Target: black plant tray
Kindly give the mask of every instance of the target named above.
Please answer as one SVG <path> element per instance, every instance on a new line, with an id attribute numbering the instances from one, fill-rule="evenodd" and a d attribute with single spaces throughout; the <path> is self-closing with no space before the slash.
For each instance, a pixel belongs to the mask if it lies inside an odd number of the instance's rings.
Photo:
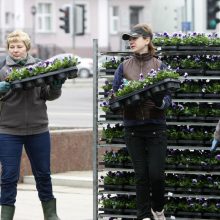
<path id="1" fill-rule="evenodd" d="M 171 121 L 177 121 L 178 120 L 177 116 L 168 115 L 167 117 L 166 115 L 166 120 L 170 122 Z"/>
<path id="2" fill-rule="evenodd" d="M 108 91 L 102 91 L 104 92 L 100 92 L 97 94 L 102 95 L 105 97 L 108 97 Z"/>
<path id="3" fill-rule="evenodd" d="M 176 187 L 171 187 L 167 186 L 169 187 L 165 187 L 165 191 L 168 192 L 178 193 L 179 195 L 179 193 L 182 194 L 182 193 L 185 194 L 189 193 L 192 194 L 202 194 L 203 190 L 202 192 L 202 189 L 198 188 L 192 188 Z"/>
<path id="4" fill-rule="evenodd" d="M 206 218 L 210 219 L 214 219 L 215 220 L 220 219 L 220 213 L 214 213 L 202 212 L 204 213 L 200 212 L 191 212 L 181 211 L 177 211 L 174 213 L 175 217 L 180 217 L 191 218 L 208 219 Z"/>
<path id="5" fill-rule="evenodd" d="M 114 75 L 115 71 L 117 70 L 115 69 L 107 69 L 109 68 L 105 69 L 106 75 Z"/>
<path id="6" fill-rule="evenodd" d="M 77 76 L 78 68 L 75 66 L 71 67 L 58 70 L 51 72 L 46 73 L 37 75 L 37 76 L 30 77 L 23 79 L 19 80 L 15 80 L 10 83 L 11 85 L 11 89 L 14 90 L 19 90 L 24 89 L 26 90 L 35 87 L 42 86 L 46 84 L 50 84 L 52 83 L 54 79 L 69 79 L 76 78 Z"/>
<path id="7" fill-rule="evenodd" d="M 161 50 L 167 50 L 176 51 L 178 49 L 177 46 L 173 45 L 167 46 L 169 45 L 165 46 L 161 46 Z"/>
<path id="8" fill-rule="evenodd" d="M 177 51 L 186 51 L 184 50 L 193 51 L 220 51 L 220 46 L 207 46 L 191 45 L 168 45 L 170 46 L 163 45 L 159 45 L 156 47 L 160 47 L 162 49 L 160 50 Z"/>
<path id="9" fill-rule="evenodd" d="M 107 76 L 108 75 L 114 75 L 115 72 L 117 68 L 113 69 L 115 68 L 100 68 L 99 71 L 101 72 L 105 72 Z"/>
<path id="10" fill-rule="evenodd" d="M 195 46 L 191 45 L 181 45 L 183 46 L 178 46 L 178 50 L 188 50 L 195 51 L 193 50 L 200 51 L 220 51 L 220 46 L 199 46 L 193 45 Z"/>
<path id="11" fill-rule="evenodd" d="M 183 121 L 181 122 L 190 121 L 204 121 L 205 120 L 205 116 L 195 116 L 197 117 L 193 116 L 178 116 L 177 121 Z"/>
<path id="12" fill-rule="evenodd" d="M 187 73 L 191 76 L 194 76 L 197 75 L 195 76 L 200 75 L 198 76 L 204 75 L 204 69 L 178 69 L 177 72 L 181 74 L 183 74 Z"/>
<path id="13" fill-rule="evenodd" d="M 130 191 L 134 192 L 136 188 L 135 185 L 108 185 L 104 184 L 102 187 L 105 189 L 103 190 L 116 191 Z"/>
<path id="14" fill-rule="evenodd" d="M 166 164 L 166 170 L 182 170 L 199 171 L 218 171 L 220 170 L 220 166 L 218 165 L 198 165 L 182 164 Z"/>
<path id="15" fill-rule="evenodd" d="M 99 211 L 104 211 L 105 214 L 128 214 L 126 215 L 131 214 L 136 215 L 136 211 L 137 213 L 136 209 L 120 209 L 106 208 L 99 208 Z"/>
<path id="16" fill-rule="evenodd" d="M 205 75 L 212 76 L 217 76 L 215 75 L 219 76 L 220 74 L 220 70 L 206 70 L 205 73 Z"/>
<path id="17" fill-rule="evenodd" d="M 192 194 L 209 195 L 219 195 L 220 193 L 220 191 L 218 189 L 206 188 L 195 188 L 191 187 L 193 188 L 179 187 L 172 187 L 166 186 L 165 189 L 166 192 L 171 192 L 179 194 L 179 193 L 182 194 Z"/>
<path id="18" fill-rule="evenodd" d="M 110 140 L 106 140 L 106 143 L 111 144 L 124 144 L 125 143 L 125 139 L 123 138 L 113 138 Z M 103 138 L 103 140 L 104 140 L 104 139 Z"/>
<path id="19" fill-rule="evenodd" d="M 128 163 L 104 163 L 105 167 L 108 168 L 133 168 L 133 166 L 131 162 L 126 162 Z"/>
<path id="20" fill-rule="evenodd" d="M 123 118 L 123 116 L 121 115 L 116 114 L 118 115 L 115 114 L 107 114 L 105 115 L 100 115 L 100 118 L 105 118 L 107 120 L 122 120 Z"/>
<path id="21" fill-rule="evenodd" d="M 209 142 L 207 142 L 203 140 L 187 140 L 181 139 L 183 140 L 168 139 L 167 142 L 169 144 L 178 144 L 182 146 L 189 145 L 196 145 L 203 146 L 208 144 L 212 144 Z"/>
<path id="22" fill-rule="evenodd" d="M 204 94 L 204 98 L 215 99 L 217 98 L 218 100 L 220 98 L 220 94 Z"/>
<path id="23" fill-rule="evenodd" d="M 189 218 L 191 217 L 194 218 L 192 217 L 197 218 L 202 218 L 202 213 L 200 212 L 192 212 L 180 211 L 176 211 L 175 213 L 175 217 L 188 217 Z"/>
<path id="24" fill-rule="evenodd" d="M 202 92 L 200 93 L 187 93 L 183 92 L 185 93 L 179 92 L 178 91 L 175 95 L 176 98 L 191 98 L 189 99 L 203 98 L 204 94 Z"/>
<path id="25" fill-rule="evenodd" d="M 157 93 L 164 94 L 168 91 L 166 90 L 175 91 L 180 88 L 180 81 L 178 80 L 168 78 L 159 82 L 139 90 L 133 92 L 128 94 L 114 99 L 109 101 L 110 108 L 114 111 L 115 110 L 117 110 L 121 108 L 125 105 L 135 105 L 144 99 L 149 98 L 153 95 L 152 94 L 156 95 Z"/>
<path id="26" fill-rule="evenodd" d="M 187 144 L 198 145 L 203 145 L 204 141 L 202 140 L 187 140 L 181 139 L 183 140 L 178 140 L 178 143 L 184 145 L 184 144 L 189 145 Z"/>
<path id="27" fill-rule="evenodd" d="M 116 144 L 114 143 L 124 144 L 125 143 L 125 139 L 123 138 L 112 138 L 112 139 L 111 143 Z"/>
<path id="28" fill-rule="evenodd" d="M 216 219 L 220 219 L 220 213 L 209 213 L 207 212 L 202 214 L 203 218 L 207 218 L 214 219 L 212 218 Z"/>
<path id="29" fill-rule="evenodd" d="M 206 116 L 205 119 L 207 122 L 216 122 L 217 124 L 218 120 L 219 122 L 220 116 Z"/>

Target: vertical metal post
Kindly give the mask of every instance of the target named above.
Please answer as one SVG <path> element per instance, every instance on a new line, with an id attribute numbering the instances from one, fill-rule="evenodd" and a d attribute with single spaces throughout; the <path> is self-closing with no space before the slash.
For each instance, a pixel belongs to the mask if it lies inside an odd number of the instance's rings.
<path id="1" fill-rule="evenodd" d="M 187 20 L 187 9 L 188 11 L 187 4 L 187 0 L 185 0 L 185 23 Z"/>
<path id="2" fill-rule="evenodd" d="M 98 146 L 97 148 L 98 140 L 98 123 L 97 125 L 98 117 L 98 55 L 98 41 L 97 39 L 93 39 L 93 220 L 97 220 L 98 218 Z"/>
<path id="3" fill-rule="evenodd" d="M 37 10 L 35 5 L 34 4 L 31 8 L 31 12 L 33 21 L 32 20 L 33 25 L 32 30 L 32 42 L 35 47 L 35 42 L 36 44 L 35 39 L 35 20 L 36 18 L 35 17 Z"/>
<path id="4" fill-rule="evenodd" d="M 192 18 L 191 27 L 191 31 L 194 31 L 195 27 L 195 2 L 196 1 L 192 0 Z"/>
<path id="5" fill-rule="evenodd" d="M 75 17 L 76 19 L 75 11 L 76 13 L 75 6 L 75 0 L 72 0 L 72 46 L 74 50 L 75 48 L 75 30 L 76 20 Z"/>

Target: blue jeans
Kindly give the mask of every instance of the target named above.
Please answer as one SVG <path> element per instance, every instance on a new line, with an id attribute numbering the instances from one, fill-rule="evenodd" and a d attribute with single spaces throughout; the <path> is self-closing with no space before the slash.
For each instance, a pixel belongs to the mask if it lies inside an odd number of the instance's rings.
<path id="1" fill-rule="evenodd" d="M 22 136 L 16 135 L 0 134 L 0 162 L 2 166 L 1 184 L 1 188 L 0 205 L 14 205 L 16 200 L 17 190 L 17 183 L 19 179 L 21 158 L 23 145 L 31 164 L 32 171 L 34 175 L 36 183 L 36 187 L 38 191 L 38 195 L 41 201 L 46 201 L 50 200 L 54 198 L 52 191 L 52 186 L 50 172 L 50 153 L 51 147 L 50 140 L 50 136 L 49 132 L 41 133 L 41 134 Z"/>
<path id="2" fill-rule="evenodd" d="M 163 208 L 165 200 L 164 196 L 165 178 L 165 164 L 167 144 L 166 129 L 166 125 L 140 125 L 142 126 L 125 127 L 125 140 L 128 151 L 132 161 L 135 173 L 136 181 L 136 189 L 137 211 L 137 215 L 138 219 L 150 218 L 151 214 L 151 207 L 155 211 L 161 211 Z"/>

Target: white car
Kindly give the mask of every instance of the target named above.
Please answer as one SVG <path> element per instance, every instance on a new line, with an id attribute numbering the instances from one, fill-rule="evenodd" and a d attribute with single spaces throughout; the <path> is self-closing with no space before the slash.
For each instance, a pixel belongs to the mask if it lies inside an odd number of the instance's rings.
<path id="1" fill-rule="evenodd" d="M 78 76 L 81 78 L 87 78 L 92 76 L 93 74 L 93 59 L 91 58 L 83 58 L 77 55 L 74 55 L 70 53 L 62 53 L 64 54 L 59 54 L 48 59 L 50 60 L 59 59 L 63 59 L 65 57 L 76 57 L 78 60 L 78 66 L 77 64 L 78 72 Z"/>

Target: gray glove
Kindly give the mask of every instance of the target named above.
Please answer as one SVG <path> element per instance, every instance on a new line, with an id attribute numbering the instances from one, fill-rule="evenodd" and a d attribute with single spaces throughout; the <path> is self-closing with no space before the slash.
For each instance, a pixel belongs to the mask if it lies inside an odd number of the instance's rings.
<path id="1" fill-rule="evenodd" d="M 10 83 L 9 83 L 5 81 L 1 81 L 0 84 L 0 93 L 6 93 L 10 88 Z"/>
<path id="2" fill-rule="evenodd" d="M 52 84 L 50 86 L 52 90 L 58 90 L 62 88 L 62 85 L 65 81 L 65 79 L 60 79 L 62 80 L 57 79 L 55 80 L 53 80 Z"/>

